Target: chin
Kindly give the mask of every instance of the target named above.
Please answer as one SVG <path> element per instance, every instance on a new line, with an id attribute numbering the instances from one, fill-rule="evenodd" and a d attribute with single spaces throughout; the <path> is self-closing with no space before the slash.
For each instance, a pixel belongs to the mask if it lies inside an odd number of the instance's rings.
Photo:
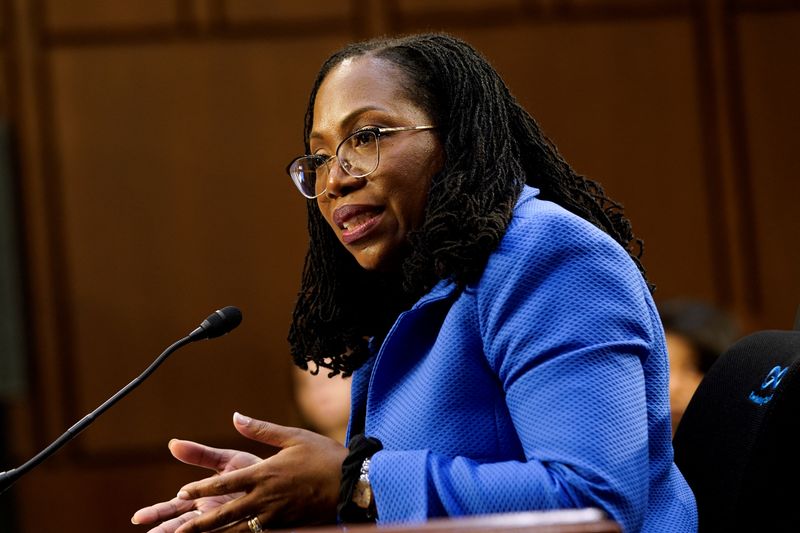
<path id="1" fill-rule="evenodd" d="M 361 246 L 345 245 L 346 249 L 350 252 L 356 261 L 364 270 L 385 273 L 395 273 L 401 271 L 404 260 L 408 254 L 408 248 L 393 242 L 388 245 L 384 242 L 379 241 L 375 241 Z"/>
<path id="2" fill-rule="evenodd" d="M 355 249 L 346 246 L 356 261 L 364 270 L 381 272 L 385 270 L 387 261 L 386 255 L 380 250 L 378 246 L 372 245 L 368 245 L 362 248 Z"/>
<path id="3" fill-rule="evenodd" d="M 384 262 L 371 257 L 363 259 L 356 257 L 357 262 L 364 270 L 376 272 L 390 272 L 396 270 L 396 268 L 389 268 Z"/>

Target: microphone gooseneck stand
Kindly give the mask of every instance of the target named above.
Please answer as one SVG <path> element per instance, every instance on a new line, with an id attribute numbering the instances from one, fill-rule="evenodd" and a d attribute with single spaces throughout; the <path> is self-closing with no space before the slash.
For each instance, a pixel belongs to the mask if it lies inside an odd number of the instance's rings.
<path id="1" fill-rule="evenodd" d="M 217 337 L 227 333 L 239 325 L 241 321 L 241 313 L 237 307 L 229 306 L 214 312 L 197 328 L 188 335 L 169 346 L 149 365 L 145 371 L 98 407 L 80 420 L 38 454 L 19 467 L 0 473 L 0 495 L 4 492 L 16 481 L 51 455 L 76 436 L 99 416 L 138 386 L 164 362 L 173 352 L 182 347 L 198 340 Z"/>

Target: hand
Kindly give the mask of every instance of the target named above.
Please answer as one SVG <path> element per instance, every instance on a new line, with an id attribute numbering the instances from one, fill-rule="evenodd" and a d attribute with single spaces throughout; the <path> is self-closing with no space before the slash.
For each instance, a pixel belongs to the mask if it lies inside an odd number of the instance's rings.
<path id="1" fill-rule="evenodd" d="M 135 524 L 150 524 L 162 522 L 158 527 L 151 529 L 148 533 L 173 533 L 179 526 L 200 514 L 207 512 L 243 494 L 229 494 L 218 496 L 188 500 L 176 498 L 140 509 L 133 516 L 131 521 Z M 209 447 L 195 442 L 173 439 L 168 446 L 173 456 L 182 462 L 213 470 L 219 475 L 250 466 L 259 462 L 260 458 L 252 454 L 235 450 L 226 450 Z"/>
<path id="2" fill-rule="evenodd" d="M 201 509 L 201 514 L 181 514 L 187 519 L 173 532 L 188 533 L 209 531 L 250 533 L 247 523 L 248 518 L 258 517 L 264 528 L 335 523 L 342 463 L 348 452 L 346 448 L 334 440 L 303 429 L 287 427 L 251 419 L 238 414 L 234 415 L 234 425 L 241 434 L 253 440 L 281 449 L 277 454 L 253 464 L 184 486 L 176 498 L 189 504 L 172 504 L 181 509 L 194 509 L 193 502 L 210 502 L 213 497 L 227 497 L 224 502 L 215 501 L 216 505 L 207 511 Z"/>

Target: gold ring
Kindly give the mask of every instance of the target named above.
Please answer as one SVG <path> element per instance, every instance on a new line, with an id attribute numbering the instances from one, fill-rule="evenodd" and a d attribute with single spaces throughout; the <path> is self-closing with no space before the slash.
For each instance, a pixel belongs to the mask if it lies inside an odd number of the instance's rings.
<path id="1" fill-rule="evenodd" d="M 248 520 L 247 524 L 249 528 L 252 533 L 261 533 L 266 530 L 264 530 L 257 516 L 255 516 Z"/>

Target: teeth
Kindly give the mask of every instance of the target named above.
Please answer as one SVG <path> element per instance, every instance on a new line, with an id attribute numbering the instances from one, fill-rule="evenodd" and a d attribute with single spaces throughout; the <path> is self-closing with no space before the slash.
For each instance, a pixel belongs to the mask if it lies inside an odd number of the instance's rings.
<path id="1" fill-rule="evenodd" d="M 343 229 L 346 230 L 356 227 L 366 222 L 372 218 L 373 214 L 363 214 L 352 218 L 347 221 L 343 223 Z"/>

